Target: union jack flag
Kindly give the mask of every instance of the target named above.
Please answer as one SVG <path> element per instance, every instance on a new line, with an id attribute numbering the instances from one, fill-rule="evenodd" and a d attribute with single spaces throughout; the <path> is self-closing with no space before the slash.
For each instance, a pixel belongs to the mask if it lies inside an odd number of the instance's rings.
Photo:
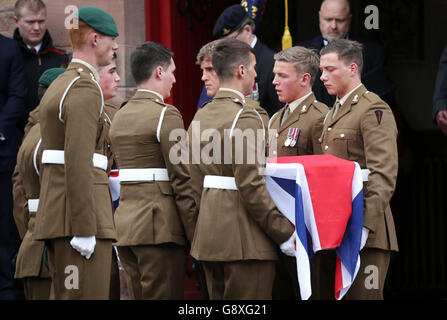
<path id="1" fill-rule="evenodd" d="M 335 248 L 337 257 L 335 275 L 335 296 L 339 301 L 346 294 L 354 280 L 360 267 L 360 258 L 359 253 L 361 249 L 363 222 L 363 184 L 361 171 L 359 165 L 355 162 L 344 160 L 331 155 L 316 155 L 312 156 L 281 157 L 268 159 L 266 169 L 266 185 L 278 209 L 295 225 L 297 274 L 302 299 L 306 300 L 312 295 L 311 281 L 310 260 L 316 251 Z"/>

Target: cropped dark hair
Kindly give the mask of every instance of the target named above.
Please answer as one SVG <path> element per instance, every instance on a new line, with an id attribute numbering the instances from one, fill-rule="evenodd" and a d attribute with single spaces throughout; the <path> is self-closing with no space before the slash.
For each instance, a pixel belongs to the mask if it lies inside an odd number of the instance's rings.
<path id="1" fill-rule="evenodd" d="M 212 57 L 212 63 L 220 82 L 223 82 L 233 78 L 234 71 L 237 66 L 242 65 L 248 68 L 250 65 L 250 53 L 255 54 L 254 50 L 246 43 L 242 41 L 234 39 L 224 39 L 219 41 L 214 50 Z"/>
<path id="2" fill-rule="evenodd" d="M 339 59 L 345 62 L 346 66 L 353 62 L 357 64 L 358 68 L 359 75 L 361 75 L 362 70 L 363 66 L 363 55 L 362 51 L 363 45 L 358 42 L 345 39 L 339 39 L 329 42 L 327 46 L 322 48 L 320 52 L 320 56 L 331 53 L 337 53 Z"/>
<path id="3" fill-rule="evenodd" d="M 132 53 L 130 58 L 131 64 L 131 72 L 134 78 L 137 85 L 138 85 L 148 80 L 157 66 L 161 66 L 165 70 L 170 64 L 174 53 L 161 44 L 154 42 L 145 42 L 136 48 Z"/>

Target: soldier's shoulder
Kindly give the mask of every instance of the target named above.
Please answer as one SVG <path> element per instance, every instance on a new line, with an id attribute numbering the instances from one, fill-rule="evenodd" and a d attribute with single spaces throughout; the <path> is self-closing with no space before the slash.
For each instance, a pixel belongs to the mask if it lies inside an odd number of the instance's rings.
<path id="1" fill-rule="evenodd" d="M 382 102 L 384 103 L 384 102 L 376 93 L 366 90 L 364 94 L 363 93 L 363 98 L 367 103 L 374 104 Z"/>
<path id="2" fill-rule="evenodd" d="M 312 103 L 312 106 L 313 104 L 315 110 L 323 115 L 324 115 L 330 110 L 328 106 L 325 104 L 315 99 Z"/>
<path id="3" fill-rule="evenodd" d="M 385 101 L 381 99 L 378 95 L 370 91 L 366 91 L 363 96 L 363 101 L 362 101 L 365 106 L 367 110 L 378 110 L 378 109 L 382 110 L 391 111 L 391 109 Z"/>
<path id="4" fill-rule="evenodd" d="M 214 100 L 209 100 L 205 102 L 204 102 L 197 111 L 198 113 L 201 109 L 202 110 Z"/>
<path id="5" fill-rule="evenodd" d="M 231 105 L 238 106 L 238 108 L 246 106 L 247 100 L 244 99 L 244 100 L 239 97 L 223 96 L 217 96 L 209 103 L 212 104 L 216 104 L 223 105 L 221 104 L 227 105 Z"/>
<path id="6" fill-rule="evenodd" d="M 104 109 L 107 114 L 109 117 L 113 118 L 116 113 L 119 109 L 118 107 L 110 103 L 105 103 L 104 105 Z"/>
<path id="7" fill-rule="evenodd" d="M 246 96 L 245 101 L 244 107 L 245 106 L 253 108 L 263 108 L 260 105 L 259 101 L 254 100 L 248 97 L 247 98 Z"/>
<path id="8" fill-rule="evenodd" d="M 70 89 L 75 87 L 80 88 L 90 88 L 95 90 L 99 92 L 99 85 L 95 79 L 92 73 L 85 69 L 88 68 L 82 68 L 81 67 L 77 68 L 69 69 L 57 79 L 55 81 L 62 79 L 58 82 Z"/>

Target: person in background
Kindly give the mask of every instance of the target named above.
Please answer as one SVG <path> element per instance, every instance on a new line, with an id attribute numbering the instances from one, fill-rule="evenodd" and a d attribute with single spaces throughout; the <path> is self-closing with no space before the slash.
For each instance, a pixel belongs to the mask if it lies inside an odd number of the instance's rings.
<path id="1" fill-rule="evenodd" d="M 249 16 L 243 6 L 237 4 L 229 7 L 224 10 L 217 20 L 213 29 L 213 36 L 221 39 L 228 38 L 234 38 L 244 42 L 251 46 L 255 52 L 257 62 L 256 69 L 257 76 L 254 83 L 251 92 L 247 95 L 253 100 L 258 101 L 261 107 L 265 109 L 270 117 L 284 105 L 278 99 L 276 92 L 272 83 L 274 75 L 272 70 L 274 63 L 273 56 L 274 52 L 260 41 L 255 34 L 255 23 Z"/>
<path id="2" fill-rule="evenodd" d="M 368 89 L 377 94 L 393 108 L 395 104 L 394 91 L 394 85 L 391 81 L 385 67 L 385 54 L 383 46 L 365 39 L 361 39 L 350 33 L 350 28 L 352 15 L 350 11 L 350 5 L 348 0 L 323 0 L 318 15 L 321 34 L 311 40 L 303 42 L 302 46 L 315 49 L 319 51 L 332 41 L 339 39 L 349 39 L 362 43 L 363 47 L 362 51 L 364 64 L 361 76 L 362 81 Z M 320 79 L 321 73 L 319 72 L 316 80 L 313 86 L 313 91 L 317 99 L 331 108 L 337 98 L 328 92 Z"/>
<path id="3" fill-rule="evenodd" d="M 27 126 L 28 128 L 18 153 L 16 166 L 13 177 L 14 213 L 14 218 L 22 240 L 17 257 L 16 264 L 15 278 L 23 279 L 25 292 L 25 296 L 27 300 L 46 300 L 50 299 L 51 278 L 49 272 L 48 260 L 44 241 L 34 240 L 34 228 L 37 209 L 39 200 L 40 188 L 39 173 L 41 165 L 41 159 L 42 151 L 40 148 L 41 139 L 40 128 L 38 113 L 34 113 L 32 122 L 28 122 Z M 53 68 L 45 71 L 39 79 L 39 87 L 40 99 L 45 91 L 56 78 L 66 70 L 63 68 Z"/>
<path id="4" fill-rule="evenodd" d="M 438 70 L 437 75 L 433 97 L 433 119 L 434 121 L 445 135 L 447 135 L 447 46 L 445 46 L 444 50 L 441 57 Z"/>
<path id="5" fill-rule="evenodd" d="M 107 170 L 106 171 L 109 176 L 110 183 L 113 184 L 114 179 L 110 179 L 111 172 L 112 170 L 117 171 L 117 168 L 111 148 L 111 142 L 109 134 L 110 127 L 115 114 L 119 108 L 110 103 L 110 100 L 116 97 L 120 80 L 117 70 L 117 57 L 115 53 L 113 62 L 106 66 L 98 68 L 98 72 L 100 77 L 99 84 L 102 91 L 105 104 L 104 105 L 103 119 L 104 123 L 103 129 L 105 138 L 102 150 L 97 150 L 106 155 L 108 160 Z M 112 255 L 111 283 L 110 286 L 110 300 L 120 300 L 120 276 L 117 251 L 115 246 Z"/>
<path id="6" fill-rule="evenodd" d="M 20 246 L 20 237 L 14 222 L 13 213 L 12 176 L 16 163 L 17 153 L 22 140 L 23 134 L 21 123 L 22 119 L 25 117 L 26 107 L 25 101 L 27 92 L 27 88 L 25 84 L 25 77 L 22 58 L 19 47 L 16 42 L 1 35 L 0 36 L 0 147 L 0 300 L 6 299 L 11 300 L 18 298 L 19 299 L 24 297 L 22 285 L 20 281 L 14 281 L 14 267 L 12 262 Z"/>
<path id="7" fill-rule="evenodd" d="M 16 26 L 13 37 L 19 45 L 23 56 L 26 81 L 28 92 L 26 99 L 26 113 L 24 119 L 24 125 L 28 115 L 39 104 L 38 91 L 38 83 L 40 77 L 47 69 L 61 67 L 65 68 L 68 64 L 68 57 L 65 51 L 54 47 L 51 36 L 46 26 L 47 17 L 46 4 L 41 0 L 18 0 L 15 5 L 13 18 Z"/>

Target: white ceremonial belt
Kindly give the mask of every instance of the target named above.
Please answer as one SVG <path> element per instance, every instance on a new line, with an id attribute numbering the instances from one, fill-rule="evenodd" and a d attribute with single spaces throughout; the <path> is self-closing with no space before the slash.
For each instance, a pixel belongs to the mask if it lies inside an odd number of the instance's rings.
<path id="1" fill-rule="evenodd" d="M 65 163 L 64 154 L 64 150 L 44 150 L 42 154 L 42 158 L 41 162 L 43 163 L 50 164 L 63 164 Z M 105 171 L 107 170 L 108 161 L 107 157 L 101 154 L 95 153 L 93 155 L 93 166 L 97 168 L 101 169 Z"/>
<path id="2" fill-rule="evenodd" d="M 38 210 L 39 199 L 29 199 L 28 202 L 28 211 L 31 212 L 37 212 Z"/>
<path id="3" fill-rule="evenodd" d="M 369 175 L 371 171 L 368 169 L 363 169 L 361 170 L 362 178 L 363 182 L 367 182 L 368 180 L 368 175 Z"/>
<path id="4" fill-rule="evenodd" d="M 127 181 L 170 181 L 167 169 L 165 168 L 134 168 L 130 169 L 119 169 L 119 176 L 120 182 Z"/>
<path id="5" fill-rule="evenodd" d="M 204 177 L 203 186 L 205 188 L 223 189 L 230 190 L 238 190 L 235 182 L 235 178 L 233 177 L 223 176 L 207 175 Z"/>

